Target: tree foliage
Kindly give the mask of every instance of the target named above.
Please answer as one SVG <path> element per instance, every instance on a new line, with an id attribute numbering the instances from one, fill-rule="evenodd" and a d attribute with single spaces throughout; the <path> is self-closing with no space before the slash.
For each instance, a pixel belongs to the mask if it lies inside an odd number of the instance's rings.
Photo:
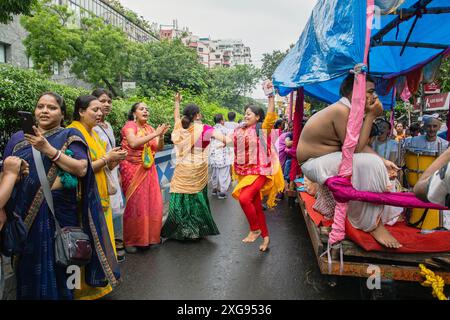
<path id="1" fill-rule="evenodd" d="M 0 0 L 0 24 L 6 24 L 12 20 L 14 15 L 22 14 L 25 15 L 30 15 L 33 6 L 37 4 L 37 0 Z"/>
<path id="2" fill-rule="evenodd" d="M 181 41 L 177 40 L 171 41 L 164 40 L 159 42 L 152 42 L 135 45 L 132 60 L 133 79 L 139 83 L 144 93 L 150 94 L 156 91 L 163 90 L 165 87 L 174 90 L 188 89 L 199 94 L 206 88 L 207 70 L 198 61 L 197 55 L 195 51 L 184 46 Z"/>
<path id="3" fill-rule="evenodd" d="M 243 107 L 248 104 L 255 101 L 245 96 L 251 93 L 260 79 L 261 79 L 261 75 L 258 69 L 250 65 L 238 65 L 232 68 L 216 68 L 211 70 L 210 84 L 208 92 L 208 95 L 215 98 L 224 106 L 234 110 L 242 112 Z"/>
<path id="4" fill-rule="evenodd" d="M 66 121 L 70 120 L 72 115 L 75 99 L 80 95 L 89 93 L 86 89 L 76 88 L 55 83 L 51 81 L 45 76 L 33 70 L 16 68 L 7 64 L 0 64 L 0 115 L 8 115 L 8 117 L 4 116 L 0 117 L 0 132 L 5 131 L 11 134 L 19 129 L 19 123 L 17 115 L 17 111 L 28 111 L 33 112 L 38 97 L 43 93 L 47 91 L 53 91 L 64 97 L 68 110 L 67 109 Z"/>
<path id="5" fill-rule="evenodd" d="M 271 53 L 263 53 L 261 72 L 262 76 L 267 79 L 271 79 L 276 68 L 282 61 L 289 51 L 289 49 L 285 51 L 275 50 Z M 292 49 L 292 44 L 291 47 Z"/>
<path id="6" fill-rule="evenodd" d="M 440 83 L 441 87 L 441 92 L 450 92 L 450 60 L 448 57 L 443 59 L 440 69 L 440 76 L 438 82 Z"/>

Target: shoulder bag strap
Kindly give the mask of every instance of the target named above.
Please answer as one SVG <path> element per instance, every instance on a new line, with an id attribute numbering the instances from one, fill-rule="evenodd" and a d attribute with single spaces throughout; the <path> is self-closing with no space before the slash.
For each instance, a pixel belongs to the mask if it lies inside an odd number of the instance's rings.
<path id="1" fill-rule="evenodd" d="M 56 218 L 54 210 L 53 198 L 51 192 L 50 186 L 47 177 L 41 156 L 41 153 L 33 147 L 32 148 L 33 156 L 38 175 L 40 183 L 41 183 L 43 190 L 44 196 L 46 200 L 52 214 L 54 218 L 56 227 L 58 231 L 62 230 Z"/>

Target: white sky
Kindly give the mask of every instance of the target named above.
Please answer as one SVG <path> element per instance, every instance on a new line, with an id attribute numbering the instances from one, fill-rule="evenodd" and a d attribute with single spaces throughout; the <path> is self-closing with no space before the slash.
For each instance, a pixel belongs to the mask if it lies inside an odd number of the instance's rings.
<path id="1" fill-rule="evenodd" d="M 193 34 L 203 37 L 209 36 L 213 39 L 242 39 L 244 44 L 250 47 L 254 64 L 259 67 L 263 53 L 270 53 L 274 50 L 286 50 L 290 44 L 295 44 L 299 37 L 306 23 L 317 0 L 214 0 L 119 0 L 123 5 L 152 23 L 165 24 L 172 24 L 173 19 L 177 19 L 179 28 L 188 27 Z M 258 87 L 252 97 L 259 98 L 263 97 L 262 90 Z"/>

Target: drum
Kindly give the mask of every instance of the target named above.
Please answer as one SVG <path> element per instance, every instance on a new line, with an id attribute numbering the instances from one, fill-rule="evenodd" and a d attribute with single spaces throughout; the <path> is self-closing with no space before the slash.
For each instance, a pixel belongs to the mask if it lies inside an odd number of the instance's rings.
<path id="1" fill-rule="evenodd" d="M 415 208 L 413 209 L 409 209 L 408 223 L 413 226 L 420 229 L 430 230 L 442 228 L 444 223 L 443 220 L 443 212 L 439 210 L 433 209 L 429 209 L 427 213 L 424 213 L 426 209 L 420 208 Z"/>
<path id="2" fill-rule="evenodd" d="M 433 162 L 437 157 L 436 153 L 426 152 L 415 152 L 407 149 L 405 157 L 405 163 L 406 167 L 405 171 L 406 177 L 409 187 L 414 187 L 418 180 L 423 173 Z"/>

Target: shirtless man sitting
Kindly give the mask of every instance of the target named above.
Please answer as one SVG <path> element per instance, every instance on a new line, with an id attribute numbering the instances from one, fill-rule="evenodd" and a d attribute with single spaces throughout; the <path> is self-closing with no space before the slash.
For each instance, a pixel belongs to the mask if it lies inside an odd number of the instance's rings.
<path id="1" fill-rule="evenodd" d="M 342 148 L 345 139 L 347 123 L 350 112 L 353 87 L 354 75 L 350 74 L 343 82 L 340 89 L 341 99 L 334 104 L 320 111 L 311 117 L 302 131 L 297 148 L 297 157 L 304 175 L 310 180 L 323 185 L 328 178 L 338 175 L 339 168 L 342 157 Z M 391 185 L 389 177 L 395 175 L 398 168 L 394 163 L 380 157 L 368 146 L 368 142 L 373 122 L 383 112 L 383 108 L 375 93 L 375 84 L 371 78 L 367 76 L 365 117 L 353 160 L 353 168 L 352 183 L 355 188 L 362 191 L 381 192 L 388 191 Z M 402 246 L 388 231 L 383 225 L 388 224 L 394 224 L 403 209 L 355 201 L 349 201 L 348 216 L 349 220 L 355 228 L 368 232 L 381 244 L 389 248 L 398 248 Z"/>

